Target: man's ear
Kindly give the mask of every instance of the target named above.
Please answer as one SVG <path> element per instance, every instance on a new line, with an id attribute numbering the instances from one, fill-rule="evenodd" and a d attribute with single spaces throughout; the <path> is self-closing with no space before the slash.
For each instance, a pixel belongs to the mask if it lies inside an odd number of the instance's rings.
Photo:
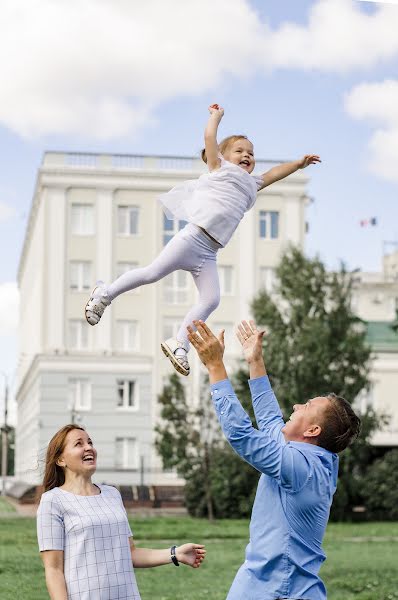
<path id="1" fill-rule="evenodd" d="M 322 430 L 321 426 L 317 425 L 318 424 L 314 424 L 308 427 L 308 428 L 303 434 L 304 437 L 310 437 L 308 438 L 318 437 L 320 434 Z"/>

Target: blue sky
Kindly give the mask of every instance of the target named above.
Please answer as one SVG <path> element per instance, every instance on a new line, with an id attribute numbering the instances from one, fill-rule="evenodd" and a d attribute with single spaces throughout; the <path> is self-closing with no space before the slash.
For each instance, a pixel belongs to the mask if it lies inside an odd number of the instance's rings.
<path id="1" fill-rule="evenodd" d="M 202 146 L 202 136 L 209 103 L 217 102 L 226 108 L 219 136 L 245 132 L 253 142 L 258 158 L 289 160 L 307 153 L 318 153 L 324 162 L 307 170 L 311 178 L 309 193 L 315 200 L 308 210 L 309 231 L 306 252 L 320 255 L 332 269 L 343 259 L 351 269 L 380 270 L 383 240 L 398 241 L 398 171 L 395 160 L 398 155 L 398 4 L 340 0 L 192 0 L 183 4 L 176 0 L 150 0 L 143 5 L 131 0 L 59 0 L 56 4 L 46 0 L 3 0 L 0 12 L 0 75 L 4 92 L 0 100 L 0 143 L 2 162 L 0 185 L 0 370 L 12 374 L 15 368 L 17 311 L 16 273 L 38 166 L 45 149 L 195 155 Z M 359 220 L 377 216 L 378 227 L 360 228 Z"/>

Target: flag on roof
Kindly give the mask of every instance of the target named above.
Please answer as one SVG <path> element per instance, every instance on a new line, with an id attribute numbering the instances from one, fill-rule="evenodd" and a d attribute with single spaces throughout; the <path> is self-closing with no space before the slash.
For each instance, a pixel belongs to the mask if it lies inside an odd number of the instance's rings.
<path id="1" fill-rule="evenodd" d="M 360 225 L 361 227 L 370 226 L 377 226 L 377 217 L 370 217 L 372 218 L 364 219 L 360 220 Z"/>

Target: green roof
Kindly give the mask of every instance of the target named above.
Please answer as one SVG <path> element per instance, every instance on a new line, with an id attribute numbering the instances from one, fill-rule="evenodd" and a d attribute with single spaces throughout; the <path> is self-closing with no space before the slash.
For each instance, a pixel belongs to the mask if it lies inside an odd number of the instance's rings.
<path id="1" fill-rule="evenodd" d="M 398 352 L 398 333 L 392 329 L 392 322 L 376 322 L 372 321 L 367 323 L 367 340 L 374 350 L 389 352 Z"/>

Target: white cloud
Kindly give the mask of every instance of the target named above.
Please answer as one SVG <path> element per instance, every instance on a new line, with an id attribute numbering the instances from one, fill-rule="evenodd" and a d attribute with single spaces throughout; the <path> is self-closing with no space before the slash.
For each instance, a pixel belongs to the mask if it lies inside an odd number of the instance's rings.
<path id="1" fill-rule="evenodd" d="M 4 336 L 15 333 L 17 328 L 19 315 L 19 291 L 15 282 L 8 282 L 0 284 L 0 336 Z"/>
<path id="2" fill-rule="evenodd" d="M 366 2 L 371 2 L 381 4 L 393 4 L 398 5 L 398 0 L 359 0 L 357 1 Z"/>
<path id="3" fill-rule="evenodd" d="M 398 8 L 384 3 L 371 14 L 365 13 L 360 3 L 348 0 L 319 0 L 313 3 L 306 25 L 286 22 L 273 32 L 260 18 L 249 0 L 166 0 L 84 0 L 2 0 L 0 18 L 0 80 L 3 84 L 0 99 L 0 122 L 21 136 L 32 137 L 50 134 L 69 134 L 101 139 L 130 135 L 152 121 L 158 104 L 172 98 L 202 94 L 221 82 L 227 74 L 242 79 L 261 69 L 290 68 L 305 70 L 316 69 L 337 72 L 367 68 L 398 55 Z"/>
<path id="4" fill-rule="evenodd" d="M 356 86 L 345 97 L 345 108 L 349 115 L 355 119 L 369 121 L 375 128 L 369 143 L 369 151 L 370 155 L 369 168 L 374 173 L 391 180 L 398 181 L 397 159 L 398 155 L 398 80 L 387 80 L 377 83 L 366 83 Z"/>
<path id="5" fill-rule="evenodd" d="M 383 3 L 373 14 L 364 13 L 359 3 L 348 0 L 319 0 L 311 9 L 307 25 L 298 25 L 294 23 L 284 23 L 279 30 L 271 33 L 267 42 L 269 58 L 273 67 L 328 71 L 342 73 L 357 69 L 363 69 L 375 66 L 380 60 L 386 60 L 398 55 L 398 9 Z"/>
<path id="6" fill-rule="evenodd" d="M 0 50 L 0 76 L 3 82 L 0 104 L 0 121 L 21 135 L 27 137 L 55 133 L 81 134 L 98 138 L 126 135 L 148 122 L 154 109 L 160 102 L 175 96 L 202 93 L 229 72 L 242 77 L 248 72 L 261 40 L 259 20 L 245 0 L 192 0 L 185 2 L 178 0 L 147 0 L 143 2 L 126 0 L 24 0 L 2 0 Z"/>

